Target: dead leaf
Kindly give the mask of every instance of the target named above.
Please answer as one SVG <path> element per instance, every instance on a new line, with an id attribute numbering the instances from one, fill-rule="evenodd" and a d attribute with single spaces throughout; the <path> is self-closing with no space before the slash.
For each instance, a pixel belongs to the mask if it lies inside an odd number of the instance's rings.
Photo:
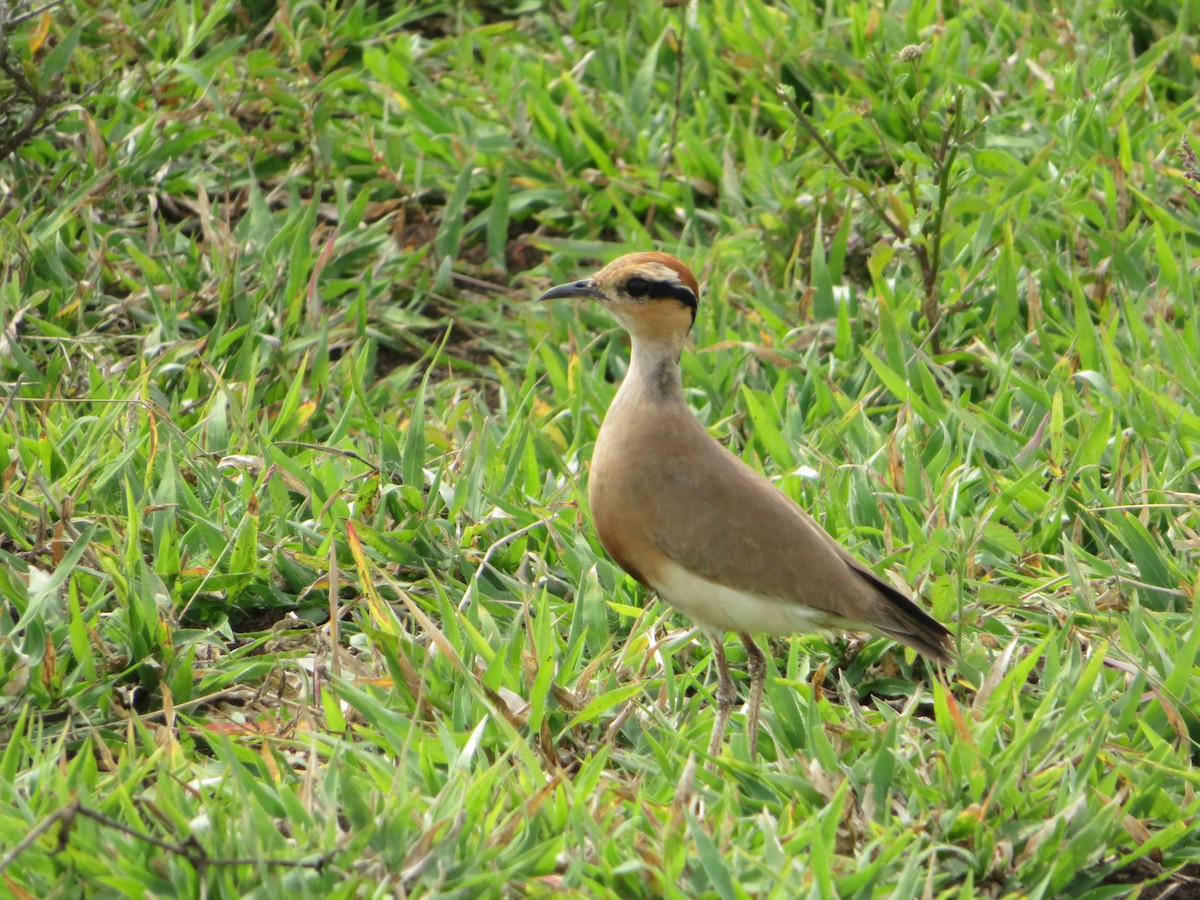
<path id="1" fill-rule="evenodd" d="M 36 55 L 44 45 L 49 34 L 51 22 L 51 18 L 49 10 L 45 10 L 39 18 L 29 42 L 29 46 L 31 55 Z"/>

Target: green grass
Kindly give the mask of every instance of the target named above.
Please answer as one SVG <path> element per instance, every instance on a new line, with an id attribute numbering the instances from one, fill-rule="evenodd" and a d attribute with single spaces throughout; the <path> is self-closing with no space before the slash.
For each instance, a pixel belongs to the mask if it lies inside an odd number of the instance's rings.
<path id="1" fill-rule="evenodd" d="M 1197 126 L 1198 2 L 1042 4 L 1033 0 L 646 4 L 69 2 L 6 33 L 11 60 L 65 92 L 55 118 L 0 164 L 0 874 L 14 897 L 272 896 L 1081 897 L 1196 896 L 1200 875 L 1200 308 L 1200 210 L 1176 151 Z M 632 248 L 679 253 L 703 280 L 701 310 L 683 368 L 690 403 L 711 432 L 769 475 L 879 571 L 908 583 L 954 632 L 959 661 L 943 679 L 894 643 L 816 634 L 772 642 L 760 761 L 750 762 L 739 712 L 725 754 L 705 769 L 715 683 L 709 643 L 606 559 L 589 527 L 584 496 L 590 447 L 627 360 L 625 335 L 597 308 L 532 302 L 539 292 Z"/>

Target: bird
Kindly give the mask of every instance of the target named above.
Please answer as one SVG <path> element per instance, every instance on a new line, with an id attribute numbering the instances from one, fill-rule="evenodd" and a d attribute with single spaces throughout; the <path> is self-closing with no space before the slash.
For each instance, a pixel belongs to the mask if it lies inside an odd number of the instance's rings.
<path id="1" fill-rule="evenodd" d="M 621 569 L 694 621 L 710 637 L 718 675 L 717 708 L 708 750 L 710 760 L 718 755 L 738 696 L 724 651 L 724 633 L 736 632 L 745 648 L 750 685 L 745 724 L 751 760 L 756 760 L 760 712 L 768 663 L 753 634 L 781 635 L 833 629 L 876 632 L 892 638 L 943 664 L 952 661 L 950 631 L 900 590 L 883 580 L 841 545 L 786 493 L 712 437 L 686 404 L 679 359 L 699 308 L 700 287 L 692 271 L 678 257 L 658 251 L 623 254 L 589 277 L 554 287 L 540 295 L 543 302 L 566 298 L 595 300 L 611 313 L 631 338 L 629 368 L 599 428 L 590 465 L 588 499 L 595 531 L 602 547 Z"/>

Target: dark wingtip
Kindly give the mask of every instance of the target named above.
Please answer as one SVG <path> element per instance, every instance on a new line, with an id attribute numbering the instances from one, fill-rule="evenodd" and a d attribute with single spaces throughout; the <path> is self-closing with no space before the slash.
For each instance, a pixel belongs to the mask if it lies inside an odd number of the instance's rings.
<path id="1" fill-rule="evenodd" d="M 874 623 L 877 628 L 885 634 L 911 647 L 923 655 L 941 663 L 950 664 L 953 660 L 953 649 L 951 631 L 919 607 L 915 602 L 868 570 L 852 565 L 852 570 L 876 589 L 886 603 L 886 621 Z"/>
<path id="2" fill-rule="evenodd" d="M 950 632 L 943 634 L 903 632 L 889 628 L 881 628 L 884 634 L 912 648 L 924 656 L 936 662 L 948 665 L 954 661 Z"/>

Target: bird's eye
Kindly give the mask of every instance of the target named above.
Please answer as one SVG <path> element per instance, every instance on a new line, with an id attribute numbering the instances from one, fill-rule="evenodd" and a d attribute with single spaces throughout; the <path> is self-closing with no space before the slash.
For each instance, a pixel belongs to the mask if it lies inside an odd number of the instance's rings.
<path id="1" fill-rule="evenodd" d="M 639 276 L 634 276 L 629 279 L 625 285 L 625 289 L 628 294 L 635 298 L 641 298 L 645 297 L 649 294 L 651 287 L 651 283 L 647 280 Z"/>

